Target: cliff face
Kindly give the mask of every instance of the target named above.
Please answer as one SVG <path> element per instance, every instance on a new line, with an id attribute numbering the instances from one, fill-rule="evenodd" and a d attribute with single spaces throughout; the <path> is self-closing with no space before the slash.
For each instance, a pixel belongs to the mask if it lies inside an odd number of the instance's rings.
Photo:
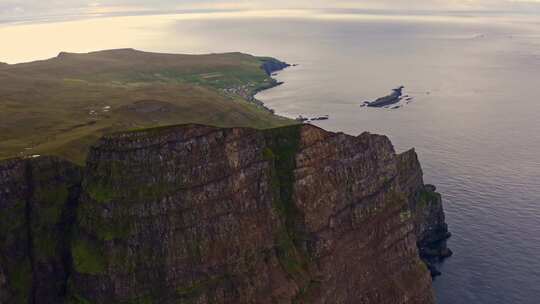
<path id="1" fill-rule="evenodd" d="M 48 157 L 44 157 L 37 159 L 15 160 L 0 162 L 0 303 L 57 303 L 63 300 L 66 290 L 66 282 L 69 272 L 69 235 L 80 184 L 80 169 L 71 163 Z"/>
<path id="2" fill-rule="evenodd" d="M 399 180 L 403 190 L 407 194 L 409 208 L 412 213 L 419 252 L 421 257 L 428 267 L 432 276 L 440 275 L 434 264 L 452 255 L 451 250 L 447 248 L 446 241 L 451 235 L 446 224 L 441 195 L 436 192 L 436 187 L 432 185 L 425 185 L 423 181 L 423 174 L 416 154 L 413 149 L 398 156 Z"/>
<path id="3" fill-rule="evenodd" d="M 328 132 L 309 125 L 303 125 L 263 131 L 248 129 L 223 129 L 201 126 L 182 126 L 112 135 L 104 138 L 91 150 L 83 176 L 79 195 L 77 168 L 58 160 L 43 158 L 5 162 L 0 169 L 0 211 L 13 214 L 0 231 L 0 302 L 28 303 L 23 297 L 31 296 L 35 303 L 49 303 L 35 294 L 58 295 L 74 303 L 434 303 L 430 275 L 419 255 L 417 245 L 432 244 L 446 228 L 439 195 L 423 184 L 420 166 L 413 150 L 397 156 L 386 137 L 366 133 L 356 137 Z M 35 190 L 46 185 L 64 194 L 52 200 L 64 215 L 47 220 L 42 229 L 34 229 L 32 224 L 45 216 L 46 212 L 34 213 L 44 204 Z M 35 239 L 52 231 L 57 233 L 51 237 L 57 249 L 37 264 Z M 27 285 L 18 285 L 18 277 L 10 267 L 25 262 L 32 266 L 25 275 Z M 40 289 L 42 280 L 50 284 Z M 70 215 L 76 208 L 76 221 Z"/>
<path id="4" fill-rule="evenodd" d="M 263 63 L 261 67 L 266 73 L 266 74 L 270 76 L 273 73 L 284 69 L 291 66 L 291 65 L 273 58 L 264 58 L 262 59 Z"/>

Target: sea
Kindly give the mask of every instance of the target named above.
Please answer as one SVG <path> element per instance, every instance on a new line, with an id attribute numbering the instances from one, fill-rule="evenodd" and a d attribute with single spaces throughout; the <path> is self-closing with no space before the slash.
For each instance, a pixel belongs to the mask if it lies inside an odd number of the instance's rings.
<path id="1" fill-rule="evenodd" d="M 490 304 L 540 304 L 540 17 L 535 15 L 473 12 L 447 13 L 410 13 L 328 10 L 270 11 L 229 11 L 123 15 L 118 16 L 100 15 L 15 21 L 0 23 L 0 62 L 16 63 L 55 57 L 60 51 L 81 52 L 128 47 L 152 52 L 199 53 L 241 52 L 274 57 L 296 65 L 274 75 L 283 85 L 260 93 L 256 96 L 278 114 L 289 117 L 315 117 L 328 115 L 329 119 L 311 122 L 326 129 L 356 135 L 366 132 L 388 135 L 398 153 L 415 147 L 422 164 L 426 183 L 435 184 L 443 196 L 447 222 L 453 235 L 448 244 L 455 254 L 439 266 L 443 274 L 433 282 L 439 304 L 481 303 Z M 361 107 L 362 103 L 388 94 L 397 86 L 404 86 L 404 92 L 412 99 L 401 101 L 399 109 Z"/>

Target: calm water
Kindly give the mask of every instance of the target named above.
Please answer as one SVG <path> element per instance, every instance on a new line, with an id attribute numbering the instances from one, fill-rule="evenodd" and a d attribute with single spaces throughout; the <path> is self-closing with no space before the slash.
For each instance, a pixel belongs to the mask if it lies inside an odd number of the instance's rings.
<path id="1" fill-rule="evenodd" d="M 518 303 L 537 304 L 540 299 L 540 18 L 530 17 L 420 17 L 292 14 L 278 19 L 254 12 L 251 16 L 232 14 L 123 17 L 39 24 L 0 25 L 0 41 L 5 42 L 0 49 L 0 61 L 18 62 L 55 56 L 60 51 L 88 51 L 107 48 L 130 47 L 151 51 L 198 53 L 234 51 L 273 56 L 300 65 L 282 72 L 276 77 L 285 82 L 283 86 L 261 93 L 258 97 L 283 116 L 330 114 L 331 120 L 319 123 L 323 128 L 355 134 L 367 131 L 389 135 L 399 152 L 415 146 L 419 153 L 427 182 L 436 184 L 444 196 L 447 220 L 454 235 L 449 244 L 456 254 L 442 265 L 443 276 L 435 280 L 438 303 Z M 360 102 L 384 95 L 397 85 L 405 85 L 406 93 L 415 97 L 414 101 L 397 110 L 360 108 Z"/>

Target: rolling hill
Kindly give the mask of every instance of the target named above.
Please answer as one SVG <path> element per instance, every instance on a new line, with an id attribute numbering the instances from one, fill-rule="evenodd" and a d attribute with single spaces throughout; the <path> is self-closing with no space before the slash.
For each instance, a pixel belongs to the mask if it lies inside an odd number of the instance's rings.
<path id="1" fill-rule="evenodd" d="M 157 54 L 128 49 L 119 49 L 82 54 L 62 53 L 52 59 L 12 65 L 0 65 L 0 155 L 0 159 L 41 154 L 57 155 L 79 163 L 83 162 L 89 146 L 105 133 L 175 124 L 198 123 L 224 127 L 236 126 L 241 127 L 267 128 L 293 124 L 291 120 L 274 115 L 251 98 L 257 91 L 274 86 L 276 82 L 263 66 L 280 66 L 284 64 L 275 59 L 238 53 L 197 55 Z"/>

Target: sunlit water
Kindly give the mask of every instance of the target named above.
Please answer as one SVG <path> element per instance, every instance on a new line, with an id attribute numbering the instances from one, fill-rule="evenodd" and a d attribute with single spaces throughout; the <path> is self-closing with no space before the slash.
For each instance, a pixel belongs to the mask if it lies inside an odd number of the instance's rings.
<path id="1" fill-rule="evenodd" d="M 273 19 L 259 12 L 251 15 L 235 14 L 147 16 L 107 18 L 39 24 L 0 24 L 0 60 L 13 63 L 55 56 L 60 51 L 88 51 L 110 48 L 130 47 L 151 51 L 185 53 L 200 53 L 234 51 L 273 56 L 300 65 L 281 72 L 277 77 L 284 85 L 262 93 L 257 96 L 280 114 L 295 117 L 300 114 L 307 116 L 330 114 L 330 120 L 317 123 L 327 129 L 355 134 L 366 131 L 388 135 L 399 152 L 415 146 L 419 154 L 427 182 L 436 184 L 444 197 L 447 219 L 453 236 L 449 244 L 456 254 L 442 265 L 443 276 L 435 280 L 438 303 L 519 303 L 535 304 L 540 302 L 540 29 L 534 17 L 417 17 L 345 15 L 319 15 L 294 13 Z M 360 102 L 384 95 L 397 85 L 404 85 L 414 101 L 397 110 L 360 108 Z"/>

